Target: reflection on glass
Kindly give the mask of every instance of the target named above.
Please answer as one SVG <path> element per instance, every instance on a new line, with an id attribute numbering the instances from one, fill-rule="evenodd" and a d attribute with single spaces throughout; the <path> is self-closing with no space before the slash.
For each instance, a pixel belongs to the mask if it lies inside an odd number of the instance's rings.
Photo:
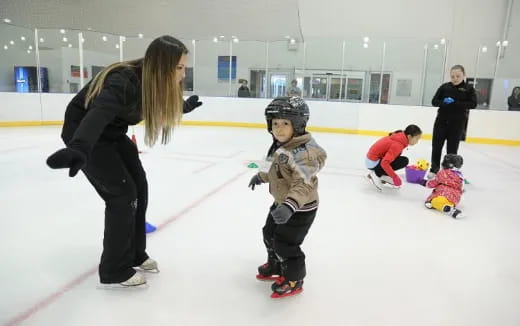
<path id="1" fill-rule="evenodd" d="M 285 74 L 271 74 L 270 81 L 270 87 L 271 97 L 275 97 L 284 96 L 286 95 L 287 75 Z"/>
<path id="2" fill-rule="evenodd" d="M 338 100 L 339 99 L 343 99 L 345 96 L 345 87 L 346 79 L 344 78 L 334 77 L 330 79 L 330 94 L 329 98 L 332 99 Z"/>
<path id="3" fill-rule="evenodd" d="M 489 78 L 478 78 L 476 86 L 475 83 L 474 78 L 467 78 L 468 84 L 474 86 L 477 96 L 477 109 L 489 109 L 490 99 L 491 92 L 493 83 L 493 79 Z"/>
<path id="4" fill-rule="evenodd" d="M 348 78 L 347 87 L 347 100 L 351 100 L 360 101 L 362 100 L 363 88 L 363 79 L 361 78 Z"/>
<path id="5" fill-rule="evenodd" d="M 264 84 L 265 86 L 265 70 L 251 70 L 250 73 L 250 93 L 251 97 L 262 97 L 260 98 L 266 97 Z"/>
<path id="6" fill-rule="evenodd" d="M 326 99 L 327 95 L 327 77 L 313 77 L 312 79 L 311 90 L 312 94 L 311 97 L 313 98 L 322 99 Z"/>
<path id="7" fill-rule="evenodd" d="M 383 74 L 383 83 L 381 97 L 379 98 L 381 75 L 380 73 L 370 73 L 370 84 L 369 103 L 375 103 L 388 104 L 389 94 L 390 74 L 386 73 Z"/>
<path id="8" fill-rule="evenodd" d="M 0 24 L 0 92 L 38 92 L 38 83 L 35 53 L 34 48 L 34 31 L 28 29 L 6 24 Z M 46 81 L 46 91 L 48 91 L 48 75 L 44 71 L 41 77 Z"/>

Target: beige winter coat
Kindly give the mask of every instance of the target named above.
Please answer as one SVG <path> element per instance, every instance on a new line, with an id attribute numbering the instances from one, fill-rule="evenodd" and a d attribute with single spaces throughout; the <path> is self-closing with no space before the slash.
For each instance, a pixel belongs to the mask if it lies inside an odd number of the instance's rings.
<path id="1" fill-rule="evenodd" d="M 319 200 L 317 189 L 318 189 L 318 182 L 317 173 L 323 168 L 327 156 L 325 150 L 316 143 L 309 132 L 304 135 L 292 138 L 290 141 L 278 148 L 272 156 L 272 162 L 268 172 L 260 172 L 259 175 L 263 182 L 269 183 L 269 191 L 273 196 L 277 204 L 285 203 L 295 211 L 309 211 L 317 208 Z"/>

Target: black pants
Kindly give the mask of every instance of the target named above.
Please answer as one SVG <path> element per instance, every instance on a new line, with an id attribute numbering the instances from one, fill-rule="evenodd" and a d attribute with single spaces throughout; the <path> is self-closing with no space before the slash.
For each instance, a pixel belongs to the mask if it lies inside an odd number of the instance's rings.
<path id="1" fill-rule="evenodd" d="M 399 156 L 390 164 L 393 170 L 396 171 L 406 167 L 408 165 L 409 161 L 408 157 L 403 156 Z M 387 174 L 381 166 L 380 162 L 373 170 L 378 177 L 380 177 Z"/>
<path id="2" fill-rule="evenodd" d="M 99 268 L 100 283 L 118 283 L 126 280 L 135 274 L 133 267 L 141 264 L 149 257 L 146 253 L 145 215 L 147 207 L 148 195 L 148 187 L 145 173 L 139 159 L 137 146 L 126 135 L 115 141 L 99 141 L 94 147 L 87 165 L 83 170 L 88 179 L 105 202 L 105 223 L 103 245 L 103 251 Z"/>
<path id="3" fill-rule="evenodd" d="M 466 119 L 464 118 L 452 120 L 441 119 L 437 118 L 434 124 L 432 143 L 431 166 L 431 171 L 435 173 L 439 172 L 443 146 L 445 141 L 447 142 L 447 154 L 457 154 L 459 145 L 464 128 L 464 126 Z"/>
<path id="4" fill-rule="evenodd" d="M 317 210 L 306 212 L 296 212 L 289 220 L 286 224 L 276 224 L 269 212 L 263 231 L 263 237 L 268 253 L 268 259 L 273 259 L 273 252 L 280 263 L 281 269 L 281 275 L 288 280 L 302 280 L 306 276 L 305 255 L 300 247 L 312 224 L 316 215 Z M 276 205 L 270 207 L 270 211 L 274 209 Z"/>

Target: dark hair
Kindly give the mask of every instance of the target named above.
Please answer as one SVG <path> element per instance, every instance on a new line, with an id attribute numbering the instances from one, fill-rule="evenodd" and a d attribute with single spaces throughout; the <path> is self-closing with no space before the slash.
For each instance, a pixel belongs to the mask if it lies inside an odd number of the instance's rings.
<path id="1" fill-rule="evenodd" d="M 406 127 L 404 131 L 402 130 L 397 130 L 393 132 L 389 133 L 389 135 L 395 134 L 396 133 L 403 132 L 406 134 L 404 135 L 409 135 L 413 137 L 414 137 L 418 135 L 422 135 L 422 131 L 417 125 L 411 124 Z"/>
<path id="2" fill-rule="evenodd" d="M 465 73 L 465 68 L 461 65 L 457 65 L 459 64 L 455 65 L 450 69 L 450 71 L 453 70 L 457 70 L 457 69 L 462 71 L 464 75 Z"/>
<path id="3" fill-rule="evenodd" d="M 520 87 L 517 86 L 513 88 L 511 96 L 514 96 L 515 95 L 515 91 L 518 89 L 520 89 Z"/>

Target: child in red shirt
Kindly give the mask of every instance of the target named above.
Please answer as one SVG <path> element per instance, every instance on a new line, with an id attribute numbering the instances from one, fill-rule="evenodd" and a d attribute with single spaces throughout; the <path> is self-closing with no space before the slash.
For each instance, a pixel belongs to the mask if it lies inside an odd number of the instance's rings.
<path id="1" fill-rule="evenodd" d="M 382 191 L 382 183 L 388 183 L 399 188 L 402 184 L 401 178 L 394 172 L 407 166 L 409 162 L 408 158 L 400 155 L 407 146 L 412 146 L 417 144 L 422 134 L 421 129 L 415 125 L 408 125 L 404 131 L 400 130 L 391 133 L 387 136 L 380 139 L 370 147 L 365 160 L 366 166 L 370 171 L 367 177 L 376 187 L 380 191 Z"/>

